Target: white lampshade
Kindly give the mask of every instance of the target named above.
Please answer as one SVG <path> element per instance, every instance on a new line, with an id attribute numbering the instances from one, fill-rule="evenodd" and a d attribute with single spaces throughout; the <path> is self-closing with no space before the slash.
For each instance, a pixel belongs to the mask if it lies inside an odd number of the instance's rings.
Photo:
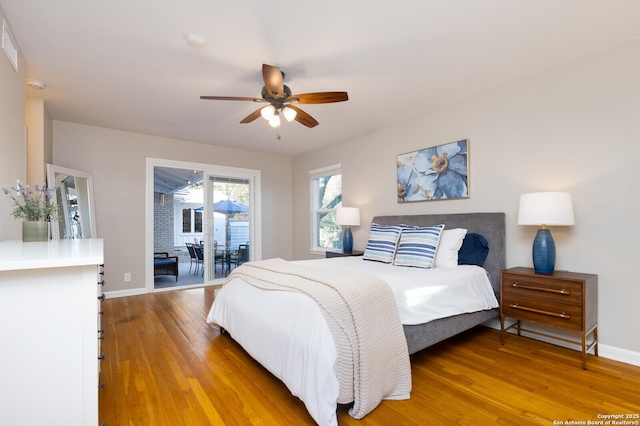
<path id="1" fill-rule="evenodd" d="M 289 107 L 284 107 L 282 111 L 283 114 L 286 120 L 289 122 L 293 121 L 297 115 L 297 111 Z"/>
<path id="2" fill-rule="evenodd" d="M 273 116 L 269 119 L 269 125 L 275 128 L 280 126 L 280 117 L 278 112 L 276 111 Z"/>
<path id="3" fill-rule="evenodd" d="M 275 109 L 272 105 L 268 105 L 261 109 L 261 115 L 265 120 L 269 120 L 273 117 L 275 110 Z"/>
<path id="4" fill-rule="evenodd" d="M 518 225 L 539 225 L 564 226 L 575 225 L 571 194 L 564 192 L 539 192 L 537 193 L 530 193 L 521 195 L 519 207 Z"/>
<path id="5" fill-rule="evenodd" d="M 354 226 L 360 226 L 360 221 L 359 208 L 349 207 L 338 207 L 336 210 L 336 219 L 335 221 L 337 225 Z"/>

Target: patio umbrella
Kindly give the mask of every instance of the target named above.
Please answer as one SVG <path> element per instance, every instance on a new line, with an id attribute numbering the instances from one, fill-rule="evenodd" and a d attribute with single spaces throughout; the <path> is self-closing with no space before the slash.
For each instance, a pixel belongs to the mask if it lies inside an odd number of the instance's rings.
<path id="1" fill-rule="evenodd" d="M 214 212 L 222 213 L 226 215 L 226 242 L 225 247 L 228 251 L 230 243 L 230 236 L 229 215 L 236 213 L 249 212 L 249 207 L 241 203 L 231 200 L 227 199 L 216 202 L 213 204 Z"/>
<path id="2" fill-rule="evenodd" d="M 225 214 L 231 214 L 243 212 L 248 212 L 249 210 L 248 206 L 233 200 L 225 199 L 227 200 L 222 200 L 214 203 L 213 206 L 215 212 L 219 212 Z"/>

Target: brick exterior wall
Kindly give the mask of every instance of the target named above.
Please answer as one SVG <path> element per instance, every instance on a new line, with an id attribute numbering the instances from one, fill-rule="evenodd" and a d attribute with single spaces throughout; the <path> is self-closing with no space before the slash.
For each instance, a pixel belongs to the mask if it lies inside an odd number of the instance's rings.
<path id="1" fill-rule="evenodd" d="M 172 256 L 174 252 L 174 212 L 174 199 L 173 194 L 168 194 L 164 195 L 164 206 L 160 206 L 161 194 L 156 192 L 154 194 L 154 252 L 169 252 Z"/>

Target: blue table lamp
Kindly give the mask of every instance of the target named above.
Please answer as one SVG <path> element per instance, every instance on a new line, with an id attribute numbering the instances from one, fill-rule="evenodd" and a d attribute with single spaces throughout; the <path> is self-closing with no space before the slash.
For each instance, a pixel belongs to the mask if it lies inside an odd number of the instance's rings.
<path id="1" fill-rule="evenodd" d="M 345 229 L 343 233 L 343 253 L 352 253 L 353 249 L 353 238 L 350 226 L 360 226 L 360 219 L 359 208 L 349 207 L 338 207 L 336 210 L 336 216 L 335 223 L 338 225 L 345 226 Z"/>
<path id="2" fill-rule="evenodd" d="M 540 192 L 521 195 L 519 207 L 518 225 L 541 225 L 534 240 L 532 252 L 535 273 L 542 274 L 553 274 L 555 266 L 556 253 L 555 244 L 550 231 L 546 226 L 569 226 L 575 224 L 571 194 L 564 192 Z"/>

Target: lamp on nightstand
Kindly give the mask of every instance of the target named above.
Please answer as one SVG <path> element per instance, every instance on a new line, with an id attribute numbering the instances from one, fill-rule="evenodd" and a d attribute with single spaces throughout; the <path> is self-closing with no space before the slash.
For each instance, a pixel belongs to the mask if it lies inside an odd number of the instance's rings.
<path id="1" fill-rule="evenodd" d="M 534 240 L 532 252 L 535 272 L 541 274 L 552 274 L 554 270 L 556 254 L 555 244 L 550 231 L 545 226 L 569 226 L 575 224 L 571 194 L 564 192 L 540 192 L 521 195 L 519 207 L 518 225 L 541 225 Z"/>
<path id="2" fill-rule="evenodd" d="M 335 223 L 342 226 L 343 225 L 346 227 L 343 233 L 343 253 L 351 253 L 353 249 L 353 238 L 350 226 L 360 226 L 360 221 L 359 208 L 349 207 L 338 207 L 336 210 L 336 216 Z"/>

